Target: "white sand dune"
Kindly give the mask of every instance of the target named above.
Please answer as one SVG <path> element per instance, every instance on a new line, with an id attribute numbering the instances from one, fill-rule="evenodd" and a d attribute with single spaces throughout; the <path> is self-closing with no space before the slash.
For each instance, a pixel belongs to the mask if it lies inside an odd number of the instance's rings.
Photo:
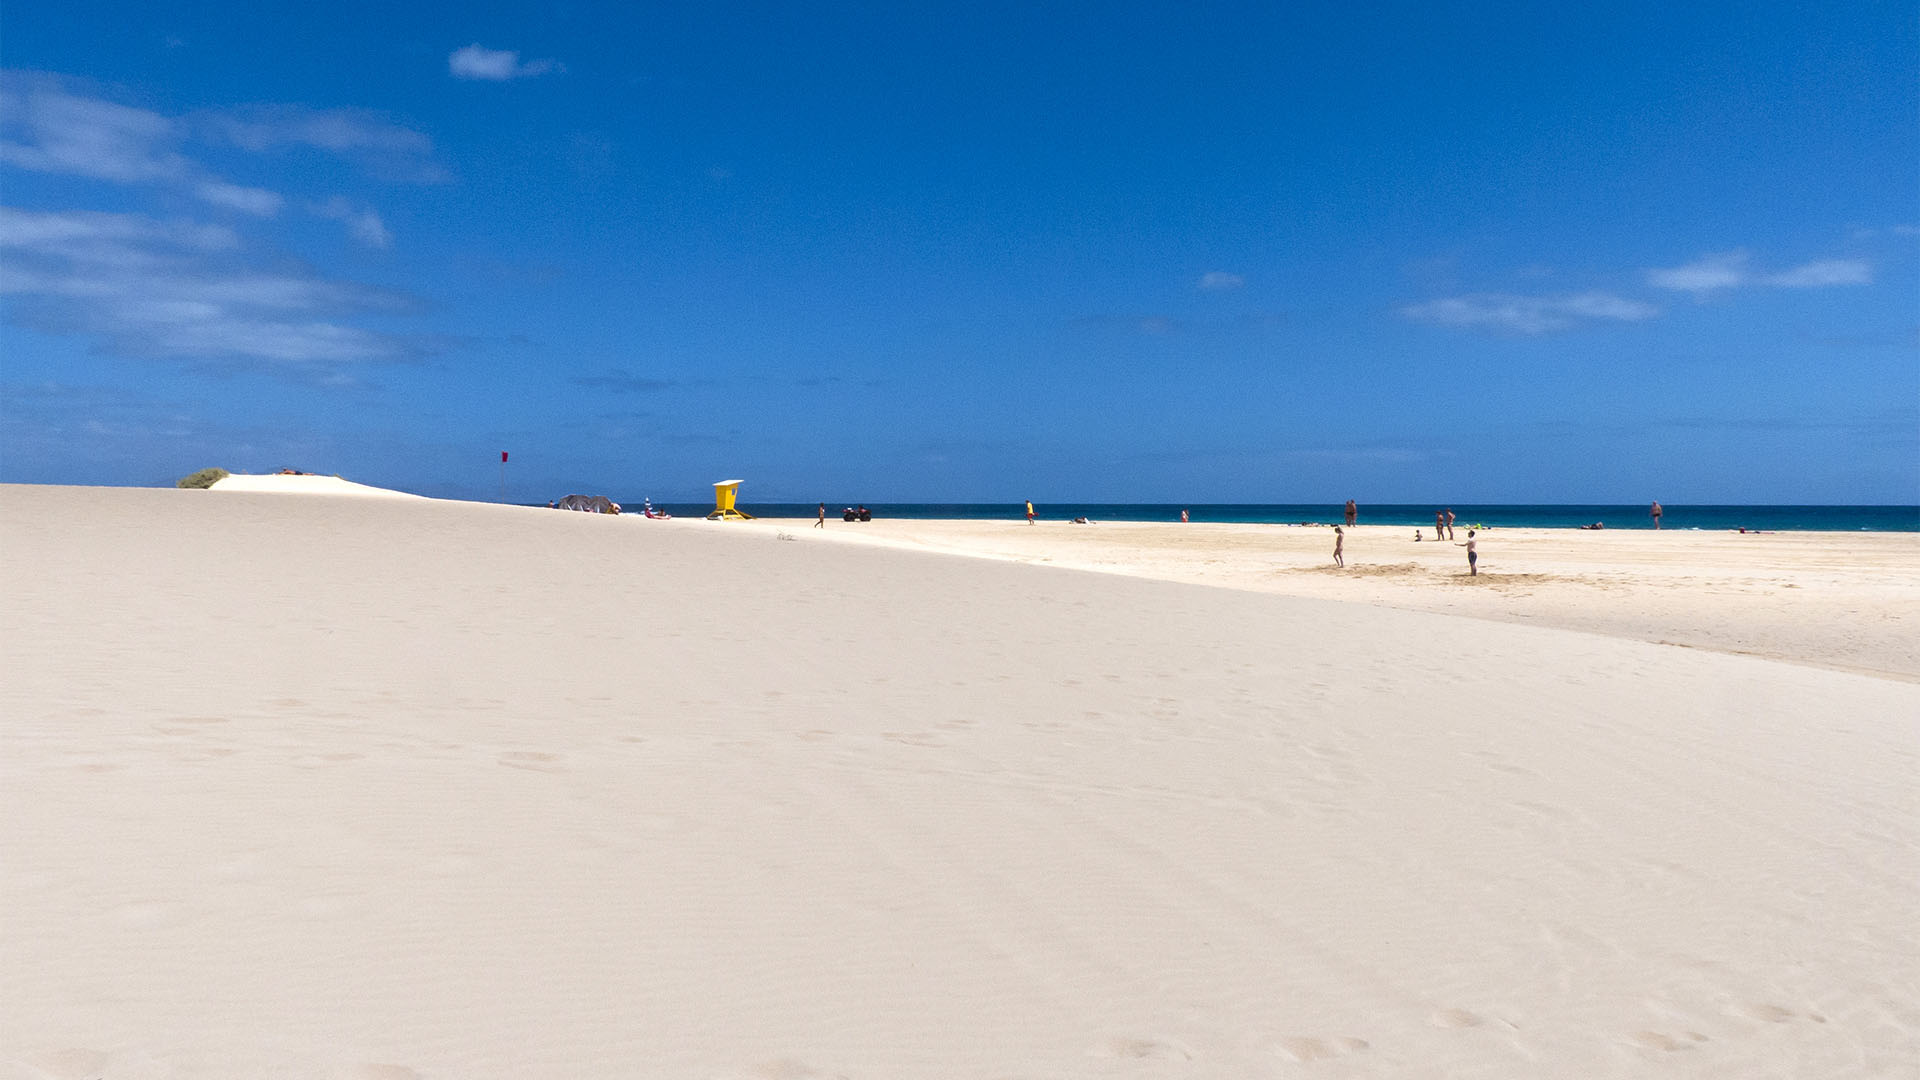
<path id="1" fill-rule="evenodd" d="M 1908 1077 L 1920 1060 L 1920 824 L 1915 784 L 1920 685 L 1836 671 L 1533 626 L 880 548 L 777 540 L 775 532 L 430 501 L 207 498 L 195 492 L 0 487 L 0 1059 L 27 1077 Z"/>
<path id="2" fill-rule="evenodd" d="M 421 498 L 410 493 L 370 486 L 348 481 L 336 476 L 276 473 L 272 474 L 232 474 L 215 482 L 208 490 L 230 493 L 314 494 L 377 497 Z"/>

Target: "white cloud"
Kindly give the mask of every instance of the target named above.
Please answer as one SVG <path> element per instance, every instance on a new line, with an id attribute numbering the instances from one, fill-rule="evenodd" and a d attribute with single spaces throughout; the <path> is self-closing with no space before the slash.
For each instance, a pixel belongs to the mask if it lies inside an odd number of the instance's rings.
<path id="1" fill-rule="evenodd" d="M 396 124 L 377 113 L 356 109 L 318 109 L 285 104 L 252 106 L 198 113 L 193 118 L 195 125 L 206 137 L 257 153 L 303 147 L 321 150 L 349 159 L 381 175 L 412 182 L 442 182 L 448 177 L 436 159 L 432 140 L 424 133 Z"/>
<path id="2" fill-rule="evenodd" d="M 1703 256 L 1693 262 L 1678 267 L 1647 270 L 1646 279 L 1653 286 L 1669 290 L 1690 292 L 1698 299 L 1703 299 L 1715 292 L 1745 285 L 1751 280 L 1746 265 L 1748 256 L 1743 250 Z"/>
<path id="3" fill-rule="evenodd" d="M 258 216 L 271 216 L 281 208 L 281 197 L 272 191 L 230 183 L 180 150 L 189 140 L 229 144 L 257 154 L 287 146 L 307 146 L 352 159 L 377 173 L 411 181 L 435 182 L 446 179 L 428 136 L 362 110 L 317 110 L 287 104 L 201 112 L 177 118 L 91 96 L 77 80 L 40 73 L 0 71 L 0 164 L 36 172 L 87 177 L 122 184 L 152 184 L 182 187 L 208 203 Z"/>
<path id="4" fill-rule="evenodd" d="M 183 178 L 196 171 L 193 164 L 174 149 L 183 135 L 178 123 L 160 114 L 70 92 L 58 77 L 8 71 L 0 74 L 0 162 L 29 171 L 81 176 L 123 183 L 166 181 Z"/>
<path id="5" fill-rule="evenodd" d="M 1844 285 L 1871 284 L 1872 270 L 1868 263 L 1858 260 L 1818 260 L 1771 276 L 1765 280 L 1775 286 L 1794 288 L 1812 288 Z"/>
<path id="6" fill-rule="evenodd" d="M 137 214 L 0 208 L 0 292 L 12 324 L 37 332 L 83 337 L 114 353 L 140 359 L 173 359 L 331 383 L 350 381 L 357 366 L 414 359 L 426 351 L 420 339 L 354 325 L 364 313 L 406 310 L 410 302 L 392 293 L 347 281 L 332 280 L 280 258 L 262 270 L 238 233 L 228 226 Z M 219 143 L 259 155 L 283 147 L 312 148 L 414 180 L 445 179 L 427 136 L 365 112 L 273 104 L 175 117 L 103 99 L 81 81 L 52 74 L 0 71 L 0 166 L 158 189 L 168 204 L 188 196 L 216 209 L 270 219 L 287 203 L 278 191 L 230 182 L 181 150 L 190 143 Z M 342 222 L 356 242 L 378 248 L 390 247 L 393 237 L 375 210 L 336 197 L 313 207 L 315 213 Z"/>
<path id="7" fill-rule="evenodd" d="M 229 228 L 192 223 L 162 222 L 134 215 L 93 212 L 31 212 L 0 206 L 0 248 L 20 251 L 65 252 L 81 257 L 97 245 L 119 246 L 128 242 L 151 242 L 209 252 L 231 250 L 239 247 L 239 237 Z"/>
<path id="8" fill-rule="evenodd" d="M 1759 274 L 1748 269 L 1748 254 L 1744 250 L 1704 256 L 1695 261 L 1678 267 L 1646 271 L 1647 281 L 1656 287 L 1692 293 L 1700 301 L 1722 291 L 1757 285 L 1793 288 L 1811 288 L 1872 283 L 1871 265 L 1861 260 L 1837 259 L 1816 260 L 1781 272 Z"/>
<path id="9" fill-rule="evenodd" d="M 207 181 L 200 183 L 194 191 L 197 196 L 210 204 L 227 207 L 260 217 L 272 217 L 278 213 L 284 201 L 278 193 L 267 190 L 240 186 L 218 181 Z"/>
<path id="10" fill-rule="evenodd" d="M 1661 309 L 1649 304 L 1598 291 L 1581 293 L 1534 297 L 1505 294 L 1482 294 L 1436 300 L 1404 307 L 1399 312 L 1406 317 L 1435 324 L 1531 335 L 1537 335 L 1567 329 L 1583 321 L 1640 321 L 1657 316 Z"/>
<path id="11" fill-rule="evenodd" d="M 314 205 L 311 210 L 315 215 L 344 223 L 347 227 L 350 236 L 365 246 L 378 249 L 385 249 L 391 247 L 392 237 L 379 215 L 372 208 L 358 207 L 343 197 L 334 197 L 326 202 Z"/>
<path id="12" fill-rule="evenodd" d="M 556 61 L 544 59 L 520 63 L 518 51 L 488 49 L 476 43 L 456 50 L 448 56 L 449 73 L 457 78 L 471 80 L 503 81 L 541 75 L 557 69 Z"/>
<path id="13" fill-rule="evenodd" d="M 1245 279 L 1240 275 L 1224 271 L 1211 271 L 1206 273 L 1198 280 L 1197 285 L 1199 289 L 1211 291 L 1225 291 L 1239 288 L 1244 285 Z"/>
<path id="14" fill-rule="evenodd" d="M 36 331 L 90 337 L 112 352 L 133 357 L 198 361 L 336 383 L 358 365 L 414 359 L 423 351 L 416 342 L 342 321 L 358 312 L 406 310 L 410 301 L 393 293 L 296 271 L 255 269 L 240 262 L 239 240 L 230 230 L 188 222 L 167 222 L 130 214 L 35 212 L 0 207 L 0 293 L 8 296 L 14 323 Z"/>

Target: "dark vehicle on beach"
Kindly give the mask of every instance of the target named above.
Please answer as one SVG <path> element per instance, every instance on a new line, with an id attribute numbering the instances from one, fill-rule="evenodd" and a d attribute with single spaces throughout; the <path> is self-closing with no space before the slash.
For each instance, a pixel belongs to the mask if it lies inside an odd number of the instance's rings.
<path id="1" fill-rule="evenodd" d="M 872 521 L 871 511 L 863 505 L 857 508 L 849 507 L 843 510 L 843 521 L 850 522 L 858 521 L 867 522 Z"/>

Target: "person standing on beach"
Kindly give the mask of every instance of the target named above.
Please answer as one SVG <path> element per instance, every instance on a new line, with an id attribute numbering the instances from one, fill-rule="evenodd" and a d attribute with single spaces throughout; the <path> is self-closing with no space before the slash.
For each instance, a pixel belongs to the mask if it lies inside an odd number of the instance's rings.
<path id="1" fill-rule="evenodd" d="M 818 516 L 815 527 L 824 529 L 826 517 L 826 509 L 824 503 L 820 503 L 818 509 Z"/>
<path id="2" fill-rule="evenodd" d="M 1657 501 L 1654 501 L 1651 506 L 1650 512 L 1653 522 L 1653 526 L 1656 531 L 1660 530 L 1663 511 L 1661 504 Z"/>
<path id="3" fill-rule="evenodd" d="M 1436 533 L 1436 539 L 1446 539 L 1444 511 L 1436 511 L 1435 517 Z"/>
<path id="4" fill-rule="evenodd" d="M 1455 546 L 1465 546 L 1469 567 L 1470 576 L 1477 576 L 1477 555 L 1475 535 L 1475 530 L 1469 529 L 1469 540 L 1462 545 Z"/>
<path id="5" fill-rule="evenodd" d="M 1035 524 L 1035 514 L 1034 507 L 1030 499 L 1025 502 L 1025 509 L 1027 521 L 1030 526 Z"/>
<path id="6" fill-rule="evenodd" d="M 1454 534 L 1453 528 L 1455 521 L 1455 514 L 1450 507 L 1445 510 L 1445 518 L 1447 533 L 1447 539 L 1452 541 Z"/>
<path id="7" fill-rule="evenodd" d="M 1337 567 L 1344 568 L 1343 550 L 1344 538 L 1344 530 L 1340 527 L 1336 527 L 1336 542 L 1332 557 Z"/>

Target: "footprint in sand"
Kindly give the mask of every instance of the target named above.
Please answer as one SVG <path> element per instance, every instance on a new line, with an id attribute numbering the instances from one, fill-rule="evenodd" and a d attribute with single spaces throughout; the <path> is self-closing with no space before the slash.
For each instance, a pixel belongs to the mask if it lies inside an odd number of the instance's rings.
<path id="1" fill-rule="evenodd" d="M 883 736 L 888 740 L 908 745 L 924 747 L 940 747 L 946 745 L 946 741 L 935 733 L 924 731 L 920 732 L 882 732 Z"/>
<path id="2" fill-rule="evenodd" d="M 1529 800 L 1514 800 L 1509 804 L 1534 816 L 1560 821 L 1570 821 L 1574 817 L 1571 813 L 1561 808 Z"/>
<path id="3" fill-rule="evenodd" d="M 1126 1059 L 1191 1060 L 1194 1056 L 1191 1050 L 1172 1041 L 1149 1038 L 1115 1037 L 1092 1048 L 1089 1052 L 1091 1056 Z"/>
<path id="4" fill-rule="evenodd" d="M 1370 1045 L 1366 1040 L 1350 1037 L 1322 1038 L 1301 1036 L 1281 1039 L 1278 1044 L 1279 1051 L 1293 1061 L 1304 1063 L 1338 1058 L 1367 1050 Z"/>
<path id="5" fill-rule="evenodd" d="M 1629 1042 L 1644 1049 L 1665 1052 L 1673 1052 L 1692 1049 L 1693 1044 L 1708 1041 L 1708 1037 L 1700 1033 L 1690 1031 L 1682 1033 L 1682 1038 L 1677 1038 L 1658 1032 L 1643 1030 L 1627 1036 Z"/>
<path id="6" fill-rule="evenodd" d="M 1731 1014 L 1748 1019 L 1769 1023 L 1783 1023 L 1800 1018 L 1804 1015 L 1787 1008 L 1769 1003 L 1747 1003 L 1731 1009 Z M 1818 1023 L 1827 1022 L 1825 1017 L 1818 1014 L 1808 1013 L 1804 1017 Z"/>
<path id="7" fill-rule="evenodd" d="M 1484 1023 L 1484 1019 L 1475 1013 L 1461 1009 L 1440 1009 L 1429 1015 L 1429 1023 L 1438 1028 L 1451 1029 L 1460 1029 L 1476 1027 Z"/>
<path id="8" fill-rule="evenodd" d="M 498 763 L 504 766 L 518 769 L 556 773 L 565 771 L 559 755 L 539 752 L 517 751 L 500 753 Z"/>
<path id="9" fill-rule="evenodd" d="M 92 1080 L 103 1075 L 108 1061 L 108 1055 L 94 1050 L 82 1048 L 70 1048 L 33 1056 L 25 1059 L 25 1063 L 36 1073 L 47 1080 Z"/>

